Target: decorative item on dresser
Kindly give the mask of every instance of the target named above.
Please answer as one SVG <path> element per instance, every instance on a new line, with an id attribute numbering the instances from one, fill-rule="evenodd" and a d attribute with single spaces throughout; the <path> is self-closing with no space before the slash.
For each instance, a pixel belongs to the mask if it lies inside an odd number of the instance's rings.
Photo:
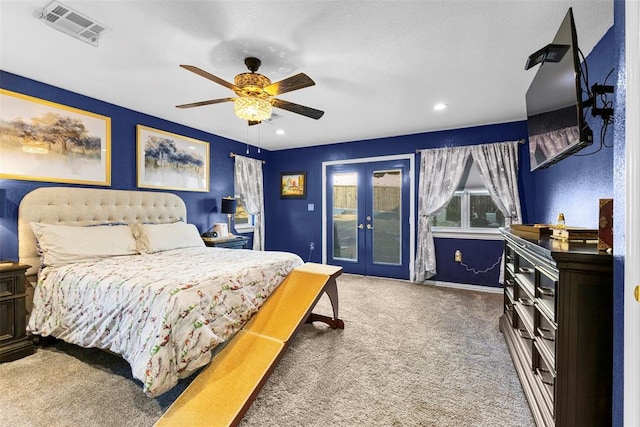
<path id="1" fill-rule="evenodd" d="M 34 353 L 34 346 L 26 333 L 26 307 L 25 272 L 32 266 L 23 264 L 1 261 L 0 266 L 0 362 L 12 361 Z"/>
<path id="2" fill-rule="evenodd" d="M 611 252 L 613 248 L 613 199 L 607 198 L 609 199 L 599 199 L 599 217 L 598 240 L 598 249 Z"/>
<path id="3" fill-rule="evenodd" d="M 503 333 L 515 367 L 535 420 L 539 426 L 590 426 L 611 425 L 612 400 L 613 261 L 611 256 L 597 249 L 597 243 L 562 241 L 554 239 L 547 235 L 534 236 L 530 233 L 522 233 L 515 229 L 500 229 L 505 241 L 504 298 L 504 313 L 500 320 L 500 329 Z"/>
<path id="4" fill-rule="evenodd" d="M 227 237 L 203 237 L 203 240 L 206 246 L 210 247 L 214 247 L 236 249 L 247 249 L 249 239 L 245 236 L 235 235 L 231 235 Z"/>

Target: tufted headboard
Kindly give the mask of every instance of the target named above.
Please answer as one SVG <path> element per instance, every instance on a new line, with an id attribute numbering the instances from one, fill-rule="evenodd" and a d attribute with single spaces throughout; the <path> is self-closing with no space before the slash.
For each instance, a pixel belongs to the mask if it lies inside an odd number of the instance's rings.
<path id="1" fill-rule="evenodd" d="M 27 275 L 36 275 L 40 261 L 36 248 L 36 241 L 29 222 L 84 226 L 111 223 L 166 223 L 181 220 L 186 221 L 186 207 L 184 201 L 173 193 L 65 187 L 41 187 L 27 194 L 20 203 L 18 214 L 18 253 L 20 262 L 33 266 L 27 271 Z"/>

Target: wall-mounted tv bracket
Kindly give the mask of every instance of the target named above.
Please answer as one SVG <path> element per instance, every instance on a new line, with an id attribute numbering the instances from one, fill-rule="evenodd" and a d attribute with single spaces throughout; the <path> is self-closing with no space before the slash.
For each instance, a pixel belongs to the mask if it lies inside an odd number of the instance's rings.
<path id="1" fill-rule="evenodd" d="M 600 116 L 603 120 L 607 121 L 613 116 L 614 110 L 613 108 L 605 107 L 599 108 L 597 105 L 597 100 L 598 96 L 614 92 L 614 85 L 605 85 L 595 84 L 591 86 L 590 98 L 589 98 L 583 102 L 583 108 L 591 107 L 591 112 L 592 116 Z M 606 98 L 604 102 L 606 106 Z"/>
<path id="2" fill-rule="evenodd" d="M 549 62 L 553 62 L 555 63 L 560 62 L 569 49 L 570 45 L 549 44 L 548 45 L 539 50 L 535 52 L 529 56 L 525 65 L 525 71 L 540 63 Z"/>

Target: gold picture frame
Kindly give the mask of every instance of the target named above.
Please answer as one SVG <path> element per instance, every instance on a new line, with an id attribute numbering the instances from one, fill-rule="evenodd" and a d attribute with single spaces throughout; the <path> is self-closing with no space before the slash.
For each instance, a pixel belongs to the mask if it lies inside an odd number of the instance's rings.
<path id="1" fill-rule="evenodd" d="M 111 119 L 105 116 L 3 89 L 0 89 L 0 178 L 22 180 L 111 186 Z"/>
<path id="2" fill-rule="evenodd" d="M 184 191 L 209 192 L 209 143 L 195 139 L 137 124 L 137 187 L 144 188 Z"/>
<path id="3" fill-rule="evenodd" d="M 281 174 L 280 198 L 306 198 L 306 172 L 285 172 Z"/>

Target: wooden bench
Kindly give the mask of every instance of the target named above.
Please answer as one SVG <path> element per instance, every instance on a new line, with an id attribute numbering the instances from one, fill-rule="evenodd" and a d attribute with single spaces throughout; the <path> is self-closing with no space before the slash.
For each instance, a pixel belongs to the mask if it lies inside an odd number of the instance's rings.
<path id="1" fill-rule="evenodd" d="M 156 423 L 156 427 L 171 426 L 229 426 L 238 424 L 263 386 L 297 330 L 304 322 L 323 321 L 333 328 L 344 329 L 344 323 L 338 317 L 338 297 L 336 279 L 342 272 L 342 267 L 311 263 L 307 263 L 292 271 L 251 319 L 213 359 L 209 365 L 198 375 Z M 333 317 L 315 314 L 311 312 L 324 292 L 328 295 L 333 309 Z"/>

